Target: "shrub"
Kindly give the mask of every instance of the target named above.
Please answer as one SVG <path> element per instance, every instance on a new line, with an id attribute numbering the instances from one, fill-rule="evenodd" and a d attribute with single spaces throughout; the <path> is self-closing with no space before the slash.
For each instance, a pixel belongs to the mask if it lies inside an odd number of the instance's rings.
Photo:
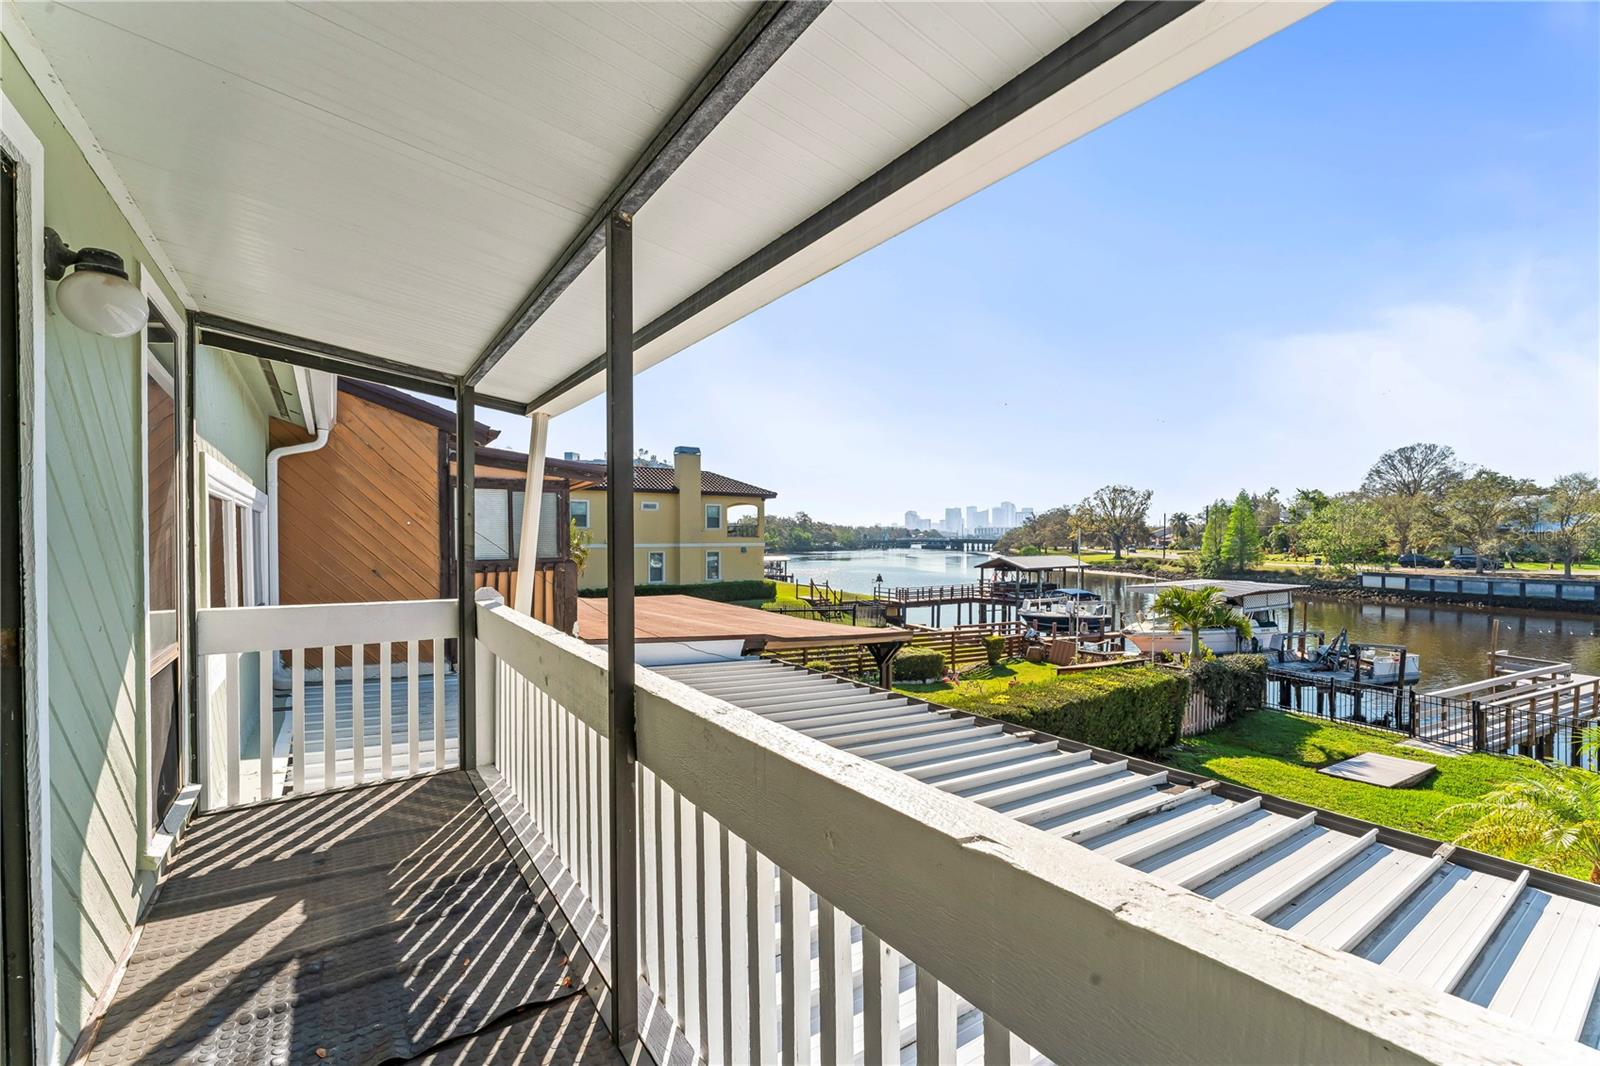
<path id="1" fill-rule="evenodd" d="M 777 594 L 775 583 L 767 580 L 750 579 L 696 584 L 650 584 L 637 586 L 635 591 L 638 596 L 682 594 L 718 602 L 755 600 L 768 601 L 775 599 Z M 579 590 L 578 595 L 584 597 L 603 597 L 608 593 L 606 588 L 589 588 Z"/>
<path id="2" fill-rule="evenodd" d="M 1097 669 L 1065 674 L 1049 681 L 1014 685 L 1001 692 L 964 693 L 946 701 L 950 705 L 1059 736 L 1129 754 L 1149 753 L 1174 742 L 1178 737 L 1189 692 L 1189 681 L 1182 675 L 1147 667 Z"/>
<path id="3" fill-rule="evenodd" d="M 1006 643 L 1006 639 L 1004 635 L 996 633 L 984 635 L 981 640 L 989 666 L 998 666 L 1004 656 Z"/>
<path id="4" fill-rule="evenodd" d="M 1233 721 L 1247 711 L 1262 707 L 1265 703 L 1267 663 L 1265 657 L 1258 655 L 1227 655 L 1192 662 L 1184 672 L 1194 690 L 1204 693 L 1215 710 L 1221 714 L 1225 722 Z"/>
<path id="5" fill-rule="evenodd" d="M 807 662 L 805 667 L 810 671 L 822 673 L 829 673 L 833 672 L 833 666 L 828 660 L 822 659 L 815 659 Z"/>
<path id="6" fill-rule="evenodd" d="M 935 680 L 942 676 L 944 667 L 944 656 L 938 649 L 932 648 L 909 647 L 900 651 L 893 660 L 891 670 L 893 680 L 914 682 Z"/>

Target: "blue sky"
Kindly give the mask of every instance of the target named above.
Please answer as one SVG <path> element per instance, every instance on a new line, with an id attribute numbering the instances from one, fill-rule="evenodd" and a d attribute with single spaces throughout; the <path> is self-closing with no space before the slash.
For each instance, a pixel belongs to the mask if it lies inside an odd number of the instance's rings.
<path id="1" fill-rule="evenodd" d="M 678 443 L 701 446 L 707 467 L 775 489 L 774 510 L 851 523 L 895 519 L 909 507 L 937 517 L 945 506 L 1011 501 L 1043 510 L 1117 481 L 1155 490 L 1154 511 L 1197 510 L 1212 498 L 1246 489 L 1353 488 L 1380 451 L 1418 439 L 1449 443 L 1467 460 L 1536 479 L 1600 465 L 1600 13 L 1595 4 L 1346 2 L 1332 6 L 648 371 L 637 381 L 637 443 L 665 455 Z M 602 454 L 604 409 L 598 400 L 552 421 L 550 451 Z M 506 416 L 501 444 L 524 446 L 527 423 Z"/>

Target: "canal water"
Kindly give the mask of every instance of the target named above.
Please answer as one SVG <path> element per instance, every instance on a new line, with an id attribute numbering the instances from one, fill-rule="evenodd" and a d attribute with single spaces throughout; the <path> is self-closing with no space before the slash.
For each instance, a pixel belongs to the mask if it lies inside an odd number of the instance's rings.
<path id="1" fill-rule="evenodd" d="M 1423 691 L 1486 676 L 1488 655 L 1493 647 L 1523 655 L 1571 662 L 1581 672 L 1600 675 L 1600 617 L 1506 610 L 1483 610 L 1423 605 L 1379 605 L 1301 595 L 1296 600 L 1295 625 L 1324 630 L 1329 639 L 1345 628 L 1354 642 L 1403 644 L 1421 659 Z M 870 593 L 877 578 L 892 586 L 966 583 L 977 580 L 976 565 L 989 557 L 982 553 L 890 549 L 792 555 L 790 569 L 799 581 L 828 581 L 834 589 Z M 1085 574 L 1082 585 L 1110 600 L 1121 596 L 1124 589 L 1149 579 Z M 912 611 L 910 621 L 931 625 L 930 609 Z M 1140 600 L 1132 596 L 1118 600 L 1125 610 L 1136 607 Z M 954 609 L 944 608 L 943 622 L 953 622 Z"/>

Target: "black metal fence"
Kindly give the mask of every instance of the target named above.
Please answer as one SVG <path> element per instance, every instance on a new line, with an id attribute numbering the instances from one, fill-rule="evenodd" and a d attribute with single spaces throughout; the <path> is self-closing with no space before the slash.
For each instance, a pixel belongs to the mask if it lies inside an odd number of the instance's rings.
<path id="1" fill-rule="evenodd" d="M 1457 751 L 1524 755 L 1551 763 L 1600 770 L 1600 759 L 1581 753 L 1583 729 L 1594 721 L 1593 712 L 1572 698 L 1570 706 L 1547 697 L 1518 701 L 1480 701 L 1417 692 L 1414 688 L 1340 680 L 1299 672 L 1268 669 L 1266 707 L 1381 729 Z"/>

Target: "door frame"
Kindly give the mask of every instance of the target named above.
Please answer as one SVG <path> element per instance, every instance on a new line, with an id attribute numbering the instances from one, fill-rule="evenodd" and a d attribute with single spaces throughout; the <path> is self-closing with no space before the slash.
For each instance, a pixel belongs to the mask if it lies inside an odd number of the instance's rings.
<path id="1" fill-rule="evenodd" d="M 183 385 L 190 369 L 185 316 L 178 313 L 145 263 L 138 263 L 141 295 L 155 308 L 174 335 L 174 369 L 168 372 L 150 350 L 148 324 L 139 331 L 138 421 L 135 448 L 140 470 L 139 552 L 140 564 L 140 678 L 135 728 L 137 751 L 136 795 L 140 870 L 158 870 L 169 852 L 179 827 L 186 821 L 198 792 L 195 782 L 186 780 L 194 738 L 190 735 L 188 707 L 189 691 L 187 646 L 191 636 L 185 623 L 191 590 L 186 587 L 189 552 L 185 514 L 192 496 L 187 480 L 190 418 Z M 145 398 L 146 383 L 152 375 L 163 381 L 174 401 L 175 458 L 174 483 L 178 496 L 175 505 L 178 589 L 175 610 L 179 643 L 177 680 L 179 792 L 167 812 L 153 811 L 155 760 L 151 745 L 152 686 L 148 668 L 151 645 L 150 613 L 149 440 L 148 405 Z"/>
<path id="2" fill-rule="evenodd" d="M 9 100 L 0 95 L 0 150 L 15 164 L 16 231 L 12 233 L 19 267 L 17 274 L 17 481 L 20 491 L 16 514 L 20 534 L 18 558 L 0 561 L 5 567 L 21 564 L 22 752 L 7 749 L 5 781 L 13 781 L 18 762 L 25 791 L 25 817 L 20 824 L 4 818 L 4 832 L 18 834 L 8 842 L 7 852 L 19 842 L 28 852 L 24 870 L 8 862 L 2 874 L 5 894 L 24 893 L 28 901 L 30 1032 L 12 1035 L 8 1021 L 6 1057 L 43 1064 L 59 1059 L 55 1025 L 54 922 L 50 858 L 49 753 L 48 702 L 45 425 L 45 336 L 46 318 L 43 252 L 45 155 L 42 144 Z M 22 979 L 7 963 L 5 976 L 8 984 Z"/>

